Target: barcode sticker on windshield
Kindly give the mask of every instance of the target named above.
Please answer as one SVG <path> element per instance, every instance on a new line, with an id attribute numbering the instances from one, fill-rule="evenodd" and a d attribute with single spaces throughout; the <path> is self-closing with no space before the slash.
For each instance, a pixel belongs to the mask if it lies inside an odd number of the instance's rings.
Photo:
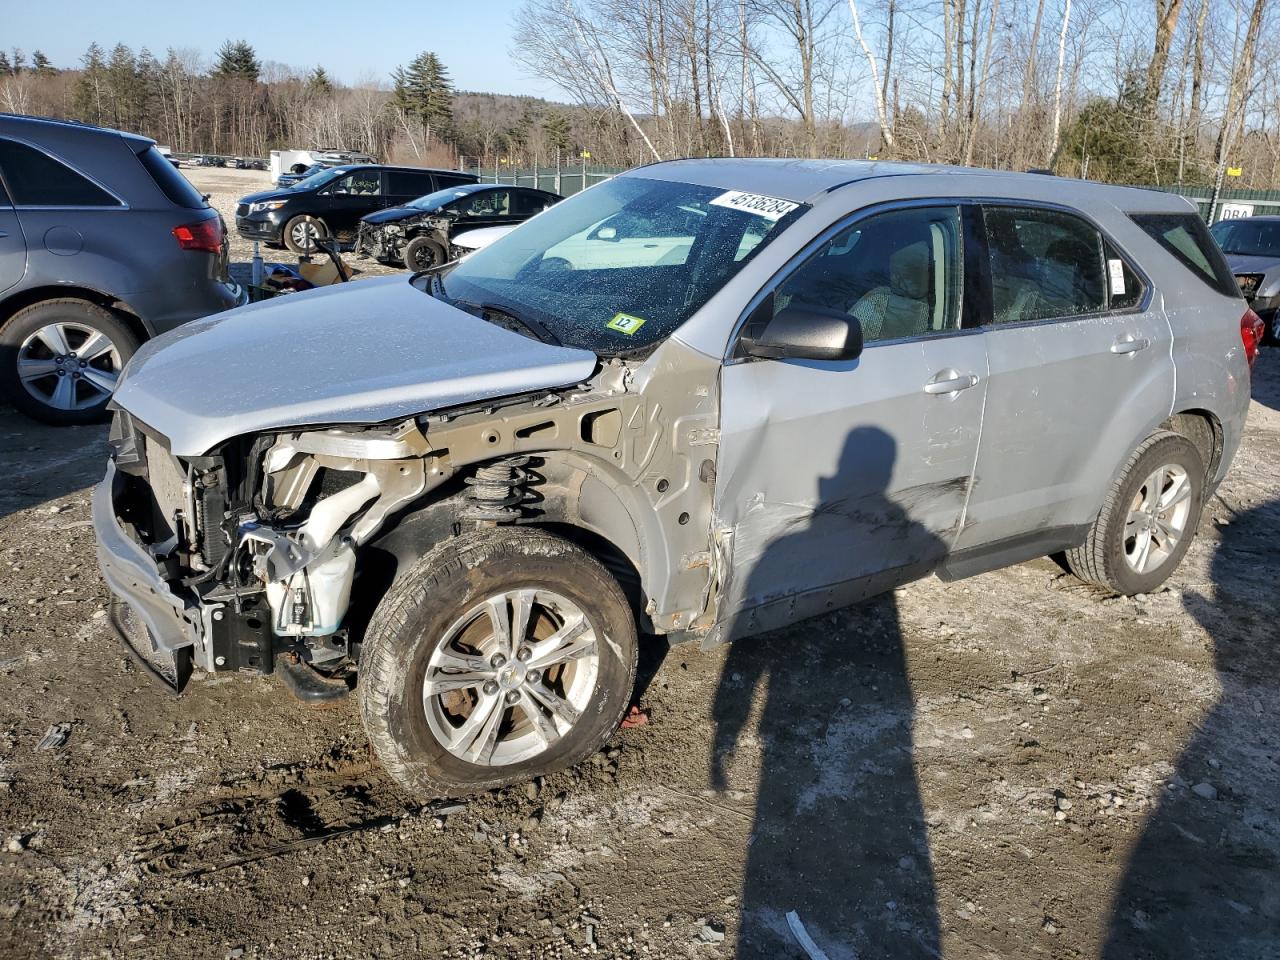
<path id="1" fill-rule="evenodd" d="M 775 222 L 799 207 L 798 203 L 776 198 L 739 191 L 728 191 L 708 201 L 712 204 L 753 214 Z"/>
<path id="2" fill-rule="evenodd" d="M 1109 259 L 1108 262 L 1111 285 L 1111 292 L 1112 296 L 1125 295 L 1126 289 L 1123 261 L 1117 259 Z"/>

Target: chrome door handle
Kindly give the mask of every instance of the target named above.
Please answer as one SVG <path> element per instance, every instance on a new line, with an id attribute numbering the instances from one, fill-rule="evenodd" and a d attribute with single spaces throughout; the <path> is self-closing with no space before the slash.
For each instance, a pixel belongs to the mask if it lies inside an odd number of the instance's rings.
<path id="1" fill-rule="evenodd" d="M 7 232 L 0 231 L 0 239 L 6 238 L 9 236 Z"/>
<path id="2" fill-rule="evenodd" d="M 1150 344 L 1150 340 L 1143 338 L 1135 338 L 1130 335 L 1126 334 L 1117 338 L 1110 348 L 1111 352 L 1115 354 L 1132 354 L 1147 348 Z"/>
<path id="3" fill-rule="evenodd" d="M 970 374 L 960 374 L 953 370 L 948 369 L 940 372 L 924 385 L 924 391 L 929 394 L 934 395 L 952 394 L 975 386 L 979 381 L 978 375 Z"/>

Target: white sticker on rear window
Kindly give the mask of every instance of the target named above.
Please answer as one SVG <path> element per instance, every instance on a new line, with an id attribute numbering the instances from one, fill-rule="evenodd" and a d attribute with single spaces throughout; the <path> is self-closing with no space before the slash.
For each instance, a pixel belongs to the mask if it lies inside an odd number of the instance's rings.
<path id="1" fill-rule="evenodd" d="M 1113 297 L 1126 294 L 1126 288 L 1123 262 L 1118 259 L 1108 259 L 1111 287 L 1111 293 Z"/>
<path id="2" fill-rule="evenodd" d="M 772 221 L 776 221 L 797 208 L 799 204 L 791 201 L 739 191 L 728 191 L 709 201 L 711 204 L 751 213 Z"/>

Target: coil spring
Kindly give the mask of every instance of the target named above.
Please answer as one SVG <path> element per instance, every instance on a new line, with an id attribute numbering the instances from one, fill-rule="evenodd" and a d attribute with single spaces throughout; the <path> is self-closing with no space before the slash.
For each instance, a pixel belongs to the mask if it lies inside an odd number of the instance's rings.
<path id="1" fill-rule="evenodd" d="M 511 457 L 477 469 L 474 476 L 467 477 L 463 480 L 470 488 L 466 496 L 466 505 L 461 514 L 463 519 L 488 523 L 513 522 L 521 516 L 519 505 L 525 498 L 524 485 L 530 476 L 523 468 L 529 461 L 529 457 Z"/>

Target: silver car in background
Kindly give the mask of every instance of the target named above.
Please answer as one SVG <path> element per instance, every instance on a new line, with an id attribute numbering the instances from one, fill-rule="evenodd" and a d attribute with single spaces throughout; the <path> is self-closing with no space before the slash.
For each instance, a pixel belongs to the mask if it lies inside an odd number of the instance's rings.
<path id="1" fill-rule="evenodd" d="M 1245 298 L 1266 325 L 1267 339 L 1271 344 L 1280 344 L 1280 216 L 1254 216 L 1218 221 L 1209 230 L 1221 248 Z"/>
<path id="2" fill-rule="evenodd" d="M 384 765 L 409 789 L 428 795 L 464 793 L 525 779 L 579 761 L 611 736 L 632 697 L 639 645 L 657 635 L 714 643 L 773 629 L 933 573 L 949 580 L 1058 552 L 1081 578 L 1120 595 L 1150 592 L 1171 575 L 1194 537 L 1203 504 L 1224 476 L 1242 436 L 1260 327 L 1194 208 L 1179 196 L 1036 176 L 884 163 L 691 159 L 639 168 L 568 199 L 451 267 L 309 292 L 200 321 L 141 347 L 118 386 L 110 463 L 93 505 L 102 571 L 117 599 L 111 616 L 121 635 L 165 682 L 179 687 L 191 670 L 277 672 L 306 700 L 345 694 L 355 678 L 367 732 Z"/>

